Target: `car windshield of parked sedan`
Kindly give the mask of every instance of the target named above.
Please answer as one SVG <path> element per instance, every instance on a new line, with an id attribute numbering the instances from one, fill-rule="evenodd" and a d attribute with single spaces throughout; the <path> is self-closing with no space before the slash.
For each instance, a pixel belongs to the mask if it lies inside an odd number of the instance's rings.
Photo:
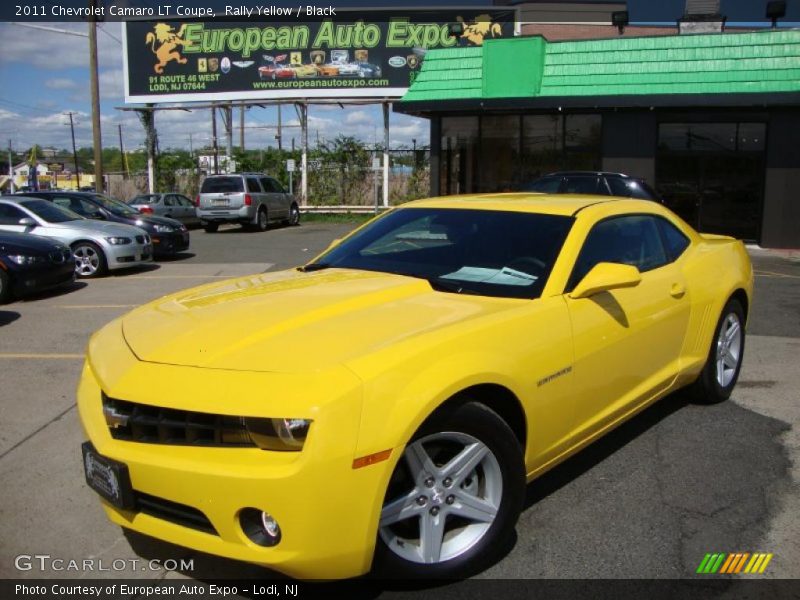
<path id="1" fill-rule="evenodd" d="M 434 289 L 446 292 L 521 298 L 535 298 L 540 295 L 573 221 L 572 217 L 507 211 L 431 208 L 408 208 L 392 212 L 370 224 L 305 268 L 311 270 L 326 268 L 345 268 L 392 273 L 426 279 Z"/>
<path id="2" fill-rule="evenodd" d="M 26 200 L 19 203 L 22 207 L 33 213 L 38 217 L 48 223 L 54 224 L 77 220 L 82 220 L 85 218 L 70 210 L 45 200 L 35 199 L 37 200 Z"/>
<path id="3" fill-rule="evenodd" d="M 92 194 L 92 198 L 107 210 L 115 215 L 125 217 L 137 217 L 141 216 L 140 213 L 131 207 L 124 203 L 111 197 L 100 194 Z"/>

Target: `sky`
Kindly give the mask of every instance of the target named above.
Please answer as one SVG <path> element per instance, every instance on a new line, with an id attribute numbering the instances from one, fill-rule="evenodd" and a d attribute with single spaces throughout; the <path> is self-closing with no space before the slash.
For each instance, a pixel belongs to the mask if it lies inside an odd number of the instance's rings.
<path id="1" fill-rule="evenodd" d="M 87 38 L 68 34 L 46 33 L 14 23 L 0 22 L 0 37 L 3 41 L 0 56 L 0 146 L 7 147 L 9 141 L 16 152 L 35 144 L 67 149 L 71 144 L 67 110 L 75 113 L 75 134 L 78 147 L 91 146 L 91 125 Z M 117 21 L 100 24 L 98 33 L 103 146 L 119 148 L 118 125 L 122 125 L 125 150 L 143 147 L 143 130 L 135 113 L 121 111 L 116 108 L 124 105 L 122 61 L 121 26 Z M 368 143 L 382 140 L 382 117 L 380 106 L 368 107 L 311 106 L 309 114 L 309 141 L 331 139 L 340 134 L 351 135 Z M 161 148 L 189 148 L 189 132 L 195 148 L 209 143 L 211 134 L 209 110 L 196 110 L 191 112 L 165 111 L 157 114 L 156 120 Z M 685 0 L 629 0 L 628 7 L 632 22 L 674 22 L 683 12 Z M 275 108 L 252 108 L 246 113 L 246 147 L 253 148 L 275 145 L 274 130 L 263 128 L 276 122 Z M 410 147 L 415 139 L 419 146 L 428 144 L 428 121 L 391 113 L 391 145 Z M 722 13 L 728 16 L 728 23 L 752 23 L 763 19 L 766 2 L 759 0 L 722 0 Z M 52 23 L 37 21 L 37 25 L 50 26 L 80 33 L 88 31 L 86 22 Z M 800 0 L 788 0 L 788 21 L 800 21 Z M 284 107 L 283 120 L 285 125 L 298 125 L 292 107 Z M 285 144 L 290 145 L 293 134 L 299 147 L 299 129 L 288 127 L 284 133 Z M 437 0 L 436 5 L 487 4 L 470 0 Z M 422 1 L 406 0 L 402 6 L 425 5 Z M 398 4 L 373 0 L 370 6 Z M 238 129 L 233 142 L 238 145 Z"/>

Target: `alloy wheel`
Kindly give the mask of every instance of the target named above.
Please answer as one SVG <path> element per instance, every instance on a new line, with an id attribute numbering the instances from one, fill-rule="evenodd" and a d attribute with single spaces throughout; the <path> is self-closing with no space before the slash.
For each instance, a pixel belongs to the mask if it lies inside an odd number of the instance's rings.
<path id="1" fill-rule="evenodd" d="M 741 356 L 742 336 L 741 324 L 738 317 L 735 313 L 729 313 L 726 317 L 720 329 L 717 342 L 716 357 L 716 377 L 717 381 L 721 387 L 727 387 L 735 377 Z"/>
<path id="2" fill-rule="evenodd" d="M 96 249 L 87 245 L 80 245 L 74 249 L 75 267 L 76 274 L 80 276 L 89 277 L 97 273 L 101 264 L 101 258 Z"/>
<path id="3" fill-rule="evenodd" d="M 379 533 L 386 546 L 401 558 L 416 563 L 435 564 L 455 558 L 465 553 L 483 538 L 497 517 L 503 494 L 503 476 L 498 460 L 488 446 L 473 436 L 459 432 L 442 432 L 427 436 L 413 442 L 406 447 L 403 457 L 406 468 L 402 481 L 395 481 L 394 495 L 384 505 L 381 513 Z"/>

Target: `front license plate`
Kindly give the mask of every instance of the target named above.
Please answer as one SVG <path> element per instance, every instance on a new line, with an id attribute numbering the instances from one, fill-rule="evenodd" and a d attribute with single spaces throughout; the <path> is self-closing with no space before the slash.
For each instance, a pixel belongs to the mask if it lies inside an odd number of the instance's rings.
<path id="1" fill-rule="evenodd" d="M 90 442 L 86 442 L 82 444 L 83 461 L 86 481 L 89 486 L 110 503 L 122 509 L 132 509 L 135 503 L 127 465 L 103 456 L 97 453 Z"/>

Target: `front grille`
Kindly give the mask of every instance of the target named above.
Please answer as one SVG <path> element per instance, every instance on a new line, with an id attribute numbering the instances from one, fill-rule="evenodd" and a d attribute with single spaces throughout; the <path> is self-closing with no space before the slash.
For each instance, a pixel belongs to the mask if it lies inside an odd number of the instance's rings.
<path id="1" fill-rule="evenodd" d="M 146 243 L 145 242 L 145 236 L 141 235 L 137 235 L 135 238 L 137 243 L 142 244 Z"/>
<path id="2" fill-rule="evenodd" d="M 134 492 L 137 510 L 142 513 L 189 528 L 194 529 L 215 535 L 219 535 L 208 518 L 200 511 L 192 507 L 140 492 Z"/>
<path id="3" fill-rule="evenodd" d="M 155 444 L 207 446 L 214 447 L 256 447 L 249 435 L 241 418 L 223 415 L 164 408 L 110 398 L 103 393 L 102 398 L 104 412 L 111 436 L 115 439 L 135 442 Z"/>
<path id="4" fill-rule="evenodd" d="M 72 255 L 71 251 L 68 249 L 64 249 L 62 250 L 56 250 L 50 253 L 49 257 L 52 263 L 57 264 L 62 264 L 69 260 Z"/>

